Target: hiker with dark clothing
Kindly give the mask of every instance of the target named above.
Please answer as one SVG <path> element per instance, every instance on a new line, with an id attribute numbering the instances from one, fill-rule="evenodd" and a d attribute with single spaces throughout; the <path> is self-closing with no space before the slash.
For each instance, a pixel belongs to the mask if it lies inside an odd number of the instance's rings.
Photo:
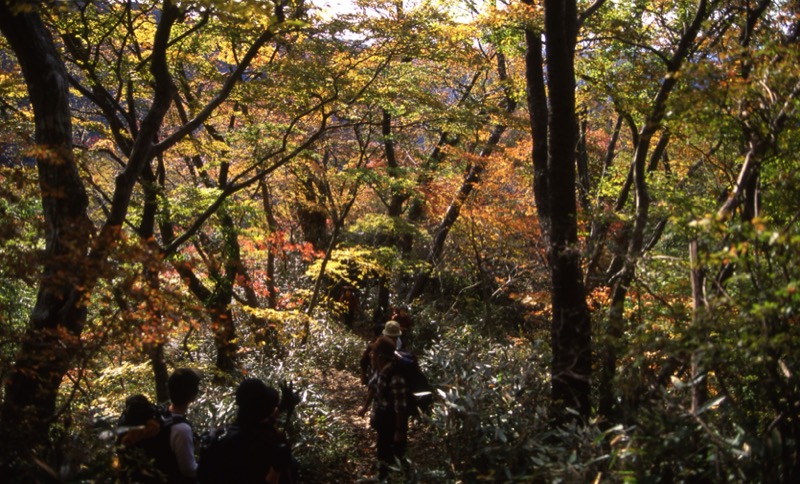
<path id="1" fill-rule="evenodd" d="M 128 396 L 125 402 L 125 407 L 118 421 L 118 426 L 123 432 L 118 438 L 116 445 L 118 460 L 118 476 L 121 483 L 157 483 L 166 479 L 166 475 L 159 470 L 159 461 L 166 461 L 170 457 L 168 437 L 168 431 L 164 431 L 163 436 L 158 435 L 162 432 L 163 421 L 156 406 L 143 394 Z"/>
<path id="2" fill-rule="evenodd" d="M 201 456 L 198 472 L 199 483 L 260 483 L 281 484 L 297 482 L 297 464 L 292 457 L 289 444 L 284 434 L 276 428 L 275 423 L 280 410 L 284 409 L 290 414 L 293 407 L 299 400 L 288 385 L 281 387 L 283 395 L 279 397 L 278 391 L 268 386 L 258 379 L 252 378 L 243 381 L 236 390 L 235 399 L 238 407 L 235 424 L 224 429 L 224 433 L 210 445 Z"/>
<path id="3" fill-rule="evenodd" d="M 338 300 L 339 303 L 343 305 L 344 309 L 342 313 L 342 321 L 348 328 L 352 328 L 354 323 L 357 318 L 360 311 L 360 304 L 358 295 L 352 286 L 345 286 Z"/>
<path id="4" fill-rule="evenodd" d="M 379 337 L 387 337 L 393 341 L 397 350 L 403 349 L 404 344 L 401 338 L 402 334 L 399 324 L 395 321 L 390 320 L 386 322 L 382 331 L 382 335 L 376 338 L 367 345 L 361 356 L 360 361 L 361 380 L 362 384 L 368 384 L 370 378 L 373 371 L 371 352 L 372 343 L 374 343 Z"/>
<path id="5" fill-rule="evenodd" d="M 411 348 L 411 344 L 413 321 L 406 306 L 400 305 L 402 306 L 395 306 L 392 312 L 391 319 L 398 323 L 403 334 L 403 342 L 405 348 Z"/>
<path id="6" fill-rule="evenodd" d="M 377 454 L 379 469 L 379 477 L 382 481 L 388 477 L 389 467 L 397 459 L 403 459 L 407 444 L 408 416 L 408 386 L 402 375 L 394 371 L 393 365 L 395 349 L 395 342 L 389 338 L 381 336 L 371 344 L 372 365 L 376 369 L 369 383 L 369 391 L 367 402 L 371 400 L 372 412 L 370 420 L 371 427 L 377 432 Z M 361 410 L 362 416 L 366 411 L 366 405 Z"/>
<path id="7" fill-rule="evenodd" d="M 139 394 L 126 398 L 126 406 L 118 424 L 126 431 L 118 440 L 118 453 L 120 460 L 120 480 L 124 482 L 139 483 L 195 483 L 196 465 L 194 449 L 194 438 L 191 426 L 185 417 L 186 410 L 199 394 L 200 372 L 189 368 L 176 369 L 168 380 L 168 389 L 171 402 L 167 408 L 152 404 L 146 396 Z"/>

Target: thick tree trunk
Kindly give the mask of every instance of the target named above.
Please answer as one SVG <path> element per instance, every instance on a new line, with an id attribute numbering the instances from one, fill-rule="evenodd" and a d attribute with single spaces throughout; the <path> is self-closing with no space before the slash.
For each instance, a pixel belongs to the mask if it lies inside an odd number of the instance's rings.
<path id="1" fill-rule="evenodd" d="M 326 246 L 326 241 L 328 240 L 327 225 L 327 216 L 324 210 L 320 207 L 316 188 L 311 174 L 308 174 L 302 182 L 304 188 L 303 192 L 305 199 L 298 203 L 296 209 L 297 219 L 300 225 L 304 241 L 312 244 L 315 250 L 323 250 Z"/>
<path id="2" fill-rule="evenodd" d="M 545 25 L 549 96 L 548 168 L 549 176 L 548 184 L 551 215 L 550 253 L 552 296 L 552 395 L 556 408 L 571 407 L 584 417 L 588 417 L 591 410 L 590 392 L 591 364 L 591 326 L 589 313 L 585 298 L 577 236 L 576 163 L 576 147 L 578 139 L 578 129 L 575 108 L 574 50 L 578 24 L 575 0 L 545 0 Z"/>
<path id="3" fill-rule="evenodd" d="M 35 305 L 14 366 L 6 380 L 0 418 L 0 459 L 10 459 L 2 467 L 18 464 L 14 459 L 21 457 L 26 464 L 34 453 L 40 455 L 47 442 L 48 430 L 55 413 L 57 391 L 64 376 L 79 353 L 80 337 L 86 317 L 84 275 L 91 271 L 87 255 L 93 227 L 87 216 L 88 199 L 72 153 L 71 111 L 69 106 L 67 73 L 50 36 L 37 13 L 13 13 L 6 2 L 0 4 L 0 29 L 15 52 L 27 84 L 34 113 L 37 164 L 45 223 L 46 242 L 42 275 Z"/>

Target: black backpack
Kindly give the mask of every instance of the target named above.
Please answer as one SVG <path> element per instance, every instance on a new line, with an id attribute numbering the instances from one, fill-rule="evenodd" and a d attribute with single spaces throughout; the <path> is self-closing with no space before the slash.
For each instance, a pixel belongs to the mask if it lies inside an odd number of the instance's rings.
<path id="1" fill-rule="evenodd" d="M 119 460 L 120 479 L 124 482 L 146 483 L 179 482 L 186 480 L 179 472 L 177 459 L 170 446 L 171 425 L 188 421 L 183 416 L 173 415 L 164 407 L 151 403 L 145 395 L 137 394 L 126 399 L 126 405 L 118 421 L 117 430 L 117 453 Z"/>
<path id="2" fill-rule="evenodd" d="M 393 362 L 393 372 L 402 376 L 408 387 L 407 402 L 409 417 L 416 417 L 422 415 L 430 415 L 434 398 L 434 389 L 426 376 L 423 372 L 416 357 L 412 354 L 406 351 L 395 351 Z"/>

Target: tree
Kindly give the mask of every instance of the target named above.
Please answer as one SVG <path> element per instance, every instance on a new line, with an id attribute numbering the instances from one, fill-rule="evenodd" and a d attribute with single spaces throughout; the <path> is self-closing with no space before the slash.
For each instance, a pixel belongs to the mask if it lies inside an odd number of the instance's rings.
<path id="1" fill-rule="evenodd" d="M 500 142 L 510 123 L 510 119 L 516 110 L 519 103 L 514 91 L 514 80 L 509 76 L 507 56 L 501 46 L 490 46 L 487 58 L 496 64 L 496 77 L 490 77 L 494 96 L 488 94 L 485 102 L 495 102 L 496 105 L 481 105 L 477 108 L 483 113 L 478 119 L 485 122 L 478 129 L 483 131 L 481 138 L 461 153 L 467 163 L 462 180 L 440 220 L 433 230 L 424 264 L 414 277 L 413 284 L 405 298 L 406 302 L 411 302 L 422 295 L 434 270 L 440 263 L 448 236 L 459 217 L 462 208 L 476 187 L 480 182 L 484 173 L 491 165 L 493 153 L 500 147 Z M 438 142 L 433 146 L 429 158 L 430 162 L 440 163 L 441 150 L 444 145 L 456 143 L 449 131 L 442 131 Z M 471 94 L 471 82 L 463 95 L 467 96 Z M 484 130 L 488 127 L 488 133 Z"/>
<path id="2" fill-rule="evenodd" d="M 39 295 L 12 374 L 6 383 L 0 427 L 4 444 L 14 443 L 14 448 L 4 449 L 3 456 L 10 459 L 21 453 L 25 463 L 33 455 L 42 451 L 55 410 L 56 394 L 62 378 L 69 367 L 83 327 L 85 315 L 85 297 L 102 269 L 102 261 L 120 227 L 129 202 L 131 189 L 146 158 L 147 144 L 136 145 L 127 169 L 119 178 L 112 212 L 90 252 L 89 242 L 94 229 L 85 212 L 88 201 L 72 155 L 71 111 L 69 104 L 67 74 L 57 50 L 38 13 L 23 11 L 22 4 L 0 6 L 2 32 L 12 46 L 25 76 L 37 121 L 36 142 L 43 150 L 37 159 L 40 175 L 43 206 L 45 207 L 48 260 L 40 284 Z M 168 88 L 163 82 L 166 69 L 165 57 L 155 54 L 152 60 L 152 73 L 160 90 L 155 98 L 142 129 L 150 135 L 169 105 Z M 154 43 L 156 49 L 165 47 L 169 31 L 178 17 L 178 9 L 167 3 Z"/>
<path id="3" fill-rule="evenodd" d="M 173 99 L 174 89 L 166 52 L 175 43 L 169 38 L 173 28 L 186 12 L 168 0 L 158 6 L 150 52 L 141 62 L 150 66 L 149 74 L 152 78 L 151 103 L 140 121 L 130 125 L 130 139 L 126 140 L 119 121 L 129 114 L 109 91 L 103 91 L 96 78 L 93 82 L 96 91 L 87 90 L 83 93 L 108 109 L 109 125 L 123 148 L 125 163 L 116 178 L 107 213 L 96 236 L 87 215 L 88 200 L 72 154 L 71 110 L 68 95 L 68 76 L 60 55 L 40 15 L 52 13 L 47 10 L 36 11 L 23 2 L 2 6 L 2 31 L 14 51 L 25 77 L 37 121 L 36 140 L 40 154 L 37 159 L 46 223 L 47 256 L 36 303 L 13 370 L 6 383 L 0 427 L 4 444 L 14 443 L 15 452 L 3 452 L 18 465 L 28 465 L 32 456 L 45 451 L 49 426 L 53 423 L 58 389 L 79 348 L 89 294 L 108 269 L 107 262 L 121 236 L 136 184 L 155 156 L 172 146 L 205 121 L 226 98 L 262 45 L 274 37 L 286 20 L 282 4 L 275 7 L 274 25 L 268 24 L 214 97 L 185 125 L 159 142 L 158 134 Z M 195 225 L 164 250 L 170 254 L 214 211 L 214 207 L 202 214 Z M 226 187 L 225 196 L 235 191 L 235 187 Z M 96 58 L 83 56 L 77 59 L 87 61 Z"/>
<path id="4" fill-rule="evenodd" d="M 231 306 L 237 279 L 249 277 L 240 257 L 237 231 L 229 214 L 229 201 L 308 148 L 326 128 L 327 116 L 319 112 L 336 97 L 313 79 L 299 87 L 289 78 L 285 86 L 263 76 L 265 69 L 281 72 L 294 63 L 308 65 L 299 47 L 307 37 L 295 33 L 305 14 L 301 3 L 269 20 L 274 11 L 253 5 L 243 10 L 235 6 L 190 9 L 186 15 L 195 22 L 172 43 L 174 70 L 172 77 L 174 108 L 161 129 L 172 134 L 159 141 L 156 155 L 143 174 L 142 195 L 158 213 L 161 237 L 148 241 L 179 273 L 199 302 L 206 307 L 217 350 L 218 368 L 229 372 L 236 368 L 236 328 Z M 92 147 L 99 164 L 109 159 L 123 160 L 138 129 L 136 102 L 121 103 L 120 99 L 147 99 L 149 88 L 129 82 L 123 65 L 139 66 L 144 60 L 145 42 L 139 38 L 137 26 L 158 11 L 146 10 L 146 15 L 131 16 L 124 8 L 113 15 L 81 16 L 69 25 L 64 36 L 74 68 L 73 84 L 96 106 L 89 121 L 102 117 L 110 128 L 117 150 Z M 309 93 L 305 98 L 296 97 L 296 108 L 265 119 L 263 114 L 291 94 L 290 90 Z M 270 56 L 258 57 L 258 53 L 276 37 L 294 37 L 296 47 L 290 51 L 277 41 Z M 208 245 L 199 242 L 221 242 L 220 257 L 208 257 Z M 257 22 L 236 27 L 227 21 L 245 14 Z M 193 242 L 193 254 L 181 246 L 198 234 L 202 236 Z M 93 36 L 108 29 L 108 34 L 96 43 Z M 193 188 L 175 181 L 188 179 L 194 182 Z M 205 268 L 205 277 L 199 275 L 195 265 Z M 259 130 L 269 135 L 264 141 L 257 136 Z M 124 25 L 125 29 L 108 27 L 109 20 L 113 26 Z M 185 129 L 189 126 L 203 127 L 193 131 Z M 253 292 L 245 289 L 254 304 Z M 120 29 L 126 34 L 115 38 Z"/>
<path id="5" fill-rule="evenodd" d="M 578 129 L 575 106 L 575 86 L 574 57 L 579 21 L 575 1 L 562 2 L 546 0 L 544 5 L 548 98 L 548 144 L 547 185 L 550 216 L 550 241 L 549 258 L 551 266 L 552 328 L 552 388 L 554 401 L 574 408 L 585 418 L 591 411 L 590 393 L 591 385 L 591 325 L 582 278 L 577 236 L 576 165 L 576 151 L 578 139 Z"/>

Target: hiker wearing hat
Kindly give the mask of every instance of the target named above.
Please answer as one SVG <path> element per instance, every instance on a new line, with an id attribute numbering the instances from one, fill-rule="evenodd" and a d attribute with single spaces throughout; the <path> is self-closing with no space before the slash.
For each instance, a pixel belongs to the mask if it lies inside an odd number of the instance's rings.
<path id="1" fill-rule="evenodd" d="M 404 342 L 401 338 L 404 334 L 403 330 L 398 322 L 394 320 L 391 320 L 386 323 L 381 335 L 387 337 L 395 342 L 396 349 L 399 350 L 404 347 Z"/>
<path id="2" fill-rule="evenodd" d="M 375 371 L 369 383 L 369 389 L 367 399 L 359 414 L 363 416 L 371 404 L 372 410 L 370 421 L 371 426 L 377 433 L 377 454 L 379 469 L 379 479 L 383 480 L 388 477 L 389 466 L 404 456 L 407 444 L 408 414 L 407 402 L 408 398 L 408 387 L 407 383 L 402 375 L 394 371 L 393 364 L 396 344 L 390 337 L 381 336 L 370 344 L 370 353 L 373 367 Z"/>
<path id="3" fill-rule="evenodd" d="M 241 382 L 236 391 L 235 396 L 237 407 L 236 423 L 224 429 L 222 435 L 216 438 L 202 453 L 198 470 L 198 478 L 201 483 L 262 483 L 279 484 L 296 482 L 296 463 L 291 455 L 289 444 L 284 434 L 276 428 L 275 423 L 280 410 L 297 403 L 297 398 L 289 384 L 281 387 L 282 397 L 278 391 L 255 378 L 249 378 Z"/>
<path id="4" fill-rule="evenodd" d="M 399 325 L 396 321 L 391 320 L 386 322 L 382 334 L 368 344 L 361 356 L 360 360 L 361 380 L 362 384 L 367 385 L 373 372 L 371 353 L 371 346 L 378 338 L 383 337 L 388 338 L 395 343 L 395 347 L 398 351 L 403 348 L 403 342 L 401 339 L 402 331 Z"/>

